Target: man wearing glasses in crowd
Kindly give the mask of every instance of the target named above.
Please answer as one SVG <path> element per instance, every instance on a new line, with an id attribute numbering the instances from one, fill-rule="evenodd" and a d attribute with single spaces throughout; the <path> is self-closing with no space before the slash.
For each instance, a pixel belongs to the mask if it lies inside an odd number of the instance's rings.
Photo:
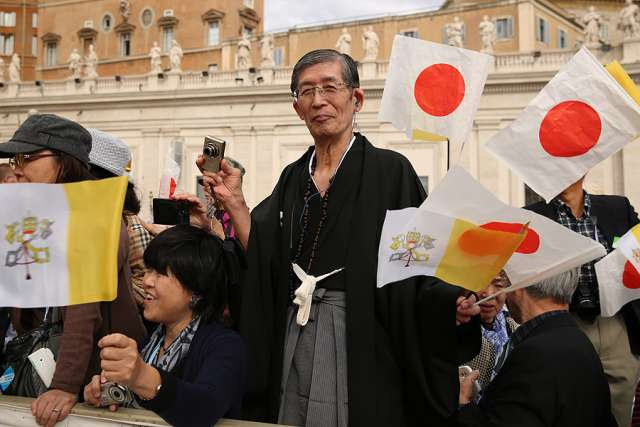
<path id="1" fill-rule="evenodd" d="M 375 148 L 363 135 L 354 131 L 355 115 L 363 108 L 364 92 L 360 87 L 356 63 L 347 55 L 324 49 L 306 53 L 294 67 L 291 84 L 294 110 L 306 125 L 315 143 L 302 157 L 285 168 L 272 194 L 249 214 L 242 191 L 240 173 L 223 160 L 221 173 L 205 173 L 204 183 L 230 214 L 237 237 L 247 252 L 248 267 L 241 293 L 241 303 L 232 310 L 249 350 L 249 384 L 244 404 L 245 418 L 292 425 L 323 426 L 367 425 L 371 426 L 438 425 L 456 412 L 458 401 L 458 365 L 476 355 L 480 341 L 478 324 L 468 322 L 480 309 L 472 306 L 475 297 L 465 298 L 460 289 L 431 278 L 414 278 L 376 289 L 377 251 L 386 211 L 420 205 L 427 195 L 408 159 L 392 151 Z"/>

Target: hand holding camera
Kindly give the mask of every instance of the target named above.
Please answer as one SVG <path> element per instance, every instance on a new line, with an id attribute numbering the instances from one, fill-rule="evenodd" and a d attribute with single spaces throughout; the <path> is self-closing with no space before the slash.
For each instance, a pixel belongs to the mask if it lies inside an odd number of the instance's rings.
<path id="1" fill-rule="evenodd" d="M 242 191 L 242 176 L 241 171 L 233 167 L 224 159 L 225 141 L 219 139 L 211 136 L 207 136 L 204 143 L 203 152 L 196 161 L 196 164 L 203 174 L 203 189 L 221 203 L 226 210 L 232 210 L 238 206 L 244 207 L 245 203 Z"/>

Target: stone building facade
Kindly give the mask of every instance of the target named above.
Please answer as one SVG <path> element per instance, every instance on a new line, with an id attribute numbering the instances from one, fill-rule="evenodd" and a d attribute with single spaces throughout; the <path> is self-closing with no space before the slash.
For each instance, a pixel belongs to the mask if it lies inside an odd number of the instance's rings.
<path id="1" fill-rule="evenodd" d="M 18 54 L 21 60 L 21 80 L 35 80 L 36 61 L 38 50 L 38 7 L 37 0 L 0 0 L 0 58 L 4 63 L 5 67 L 8 67 L 14 53 Z M 5 73 L 4 80 L 9 79 Z"/>
<path id="2" fill-rule="evenodd" d="M 313 48 L 334 47 L 344 27 L 351 36 L 353 57 L 360 60 L 364 57 L 361 35 L 370 25 L 379 38 L 379 56 L 374 60 L 359 63 L 361 83 L 365 93 L 364 109 L 356 118 L 358 127 L 375 145 L 394 149 L 409 158 L 428 191 L 432 190 L 447 171 L 447 147 L 445 143 L 411 141 L 389 123 L 380 122 L 377 118 L 388 67 L 388 55 L 393 35 L 404 30 L 416 32 L 414 36 L 442 42 L 442 27 L 458 16 L 466 28 L 465 47 L 480 49 L 478 24 L 486 14 L 494 19 L 513 18 L 511 40 L 495 42 L 493 68 L 489 76 L 471 134 L 463 150 L 450 149 L 450 164 L 461 163 L 486 186 L 504 201 L 516 205 L 523 205 L 531 195 L 518 177 L 483 148 L 491 136 L 514 120 L 532 98 L 574 54 L 583 29 L 566 11 L 546 0 L 498 0 L 466 2 L 450 1 L 435 11 L 294 28 L 274 34 L 274 45 L 285 50 L 281 63 L 244 70 L 235 70 L 236 34 L 221 44 L 228 47 L 228 58 L 219 62 L 225 66 L 203 74 L 198 66 L 189 66 L 187 45 L 181 73 L 169 73 L 161 78 L 145 71 L 128 74 L 119 69 L 117 79 L 106 73 L 109 59 L 101 60 L 98 78 L 76 82 L 68 78 L 14 84 L 0 89 L 0 140 L 7 140 L 30 111 L 52 112 L 117 135 L 129 144 L 133 153 L 133 177 L 140 191 L 146 215 L 151 198 L 156 194 L 165 159 L 170 150 L 182 168 L 180 186 L 184 191 L 197 192 L 195 158 L 202 149 L 203 137 L 209 134 L 228 140 L 227 154 L 241 162 L 246 168 L 245 186 L 248 202 L 252 207 L 270 193 L 284 166 L 297 158 L 313 142 L 304 124 L 293 111 L 289 87 L 292 66 L 303 53 Z M 640 144 L 634 142 L 589 172 L 586 186 L 593 193 L 626 194 L 636 206 L 640 206 L 640 188 L 632 184 L 640 179 Z M 619 59 L 634 79 L 640 79 L 640 52 L 637 39 L 622 43 L 597 46 L 591 50 L 604 63 Z M 252 38 L 252 63 L 259 64 L 261 33 Z M 570 46 L 557 48 L 552 37 L 565 28 Z M 545 19 L 548 39 L 542 42 L 536 29 L 540 19 Z M 149 67 L 149 57 L 134 59 Z M 95 37 L 98 46 L 103 35 Z"/>

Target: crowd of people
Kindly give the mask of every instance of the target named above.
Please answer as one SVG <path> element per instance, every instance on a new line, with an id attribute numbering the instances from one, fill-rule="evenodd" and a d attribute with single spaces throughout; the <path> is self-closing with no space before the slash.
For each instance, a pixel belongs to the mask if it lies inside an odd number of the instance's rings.
<path id="1" fill-rule="evenodd" d="M 65 419 L 78 401 L 95 406 L 147 408 L 176 426 L 212 426 L 222 417 L 302 426 L 630 426 L 634 395 L 640 374 L 640 300 L 629 303 L 613 318 L 600 317 L 597 282 L 592 262 L 522 289 L 502 294 L 511 284 L 504 270 L 478 295 L 431 277 L 414 277 L 377 289 L 376 264 L 381 231 L 386 211 L 419 206 L 427 195 L 410 162 L 398 153 L 374 147 L 353 125 L 365 101 L 354 59 L 333 50 L 323 49 L 307 53 L 295 65 L 290 83 L 294 109 L 312 136 L 315 144 L 283 170 L 272 194 L 250 211 L 242 191 L 243 167 L 224 159 L 219 172 L 203 171 L 202 184 L 211 206 L 188 193 L 174 197 L 190 204 L 190 224 L 161 229 L 139 218 L 140 205 L 133 182 L 129 182 L 124 204 L 118 252 L 118 292 L 115 301 L 67 306 L 56 312 L 62 327 L 53 382 L 33 401 L 32 410 L 38 424 L 50 426 Z M 0 165 L 2 183 L 65 183 L 127 175 L 132 156 L 124 143 L 112 135 L 51 114 L 31 115 L 0 149 L 10 166 Z M 526 207 L 602 243 L 610 252 L 613 240 L 640 221 L 625 197 L 592 195 L 583 190 L 581 179 L 548 204 L 542 203 Z M 48 309 L 4 308 L 0 317 L 0 331 L 6 345 L 43 322 Z M 117 404 L 103 399 L 108 387 L 120 387 L 127 399 Z M 497 293 L 495 298 L 475 303 Z"/>

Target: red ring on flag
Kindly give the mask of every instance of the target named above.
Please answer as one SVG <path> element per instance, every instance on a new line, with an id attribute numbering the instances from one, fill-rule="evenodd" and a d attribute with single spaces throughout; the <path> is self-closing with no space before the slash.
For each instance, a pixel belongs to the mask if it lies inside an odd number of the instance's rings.
<path id="1" fill-rule="evenodd" d="M 598 143 L 602 129 L 601 119 L 595 109 L 582 101 L 570 100 L 559 103 L 547 112 L 540 126 L 539 133 L 539 140 L 543 149 L 553 157 L 573 157 L 585 154 Z"/>
<path id="2" fill-rule="evenodd" d="M 426 113 L 430 115 L 439 117 L 446 116 L 454 112 L 461 103 L 465 95 L 465 83 L 463 75 L 459 72 L 457 68 L 449 64 L 439 63 L 430 66 L 422 70 L 418 76 L 414 84 L 414 97 L 419 107 Z"/>

